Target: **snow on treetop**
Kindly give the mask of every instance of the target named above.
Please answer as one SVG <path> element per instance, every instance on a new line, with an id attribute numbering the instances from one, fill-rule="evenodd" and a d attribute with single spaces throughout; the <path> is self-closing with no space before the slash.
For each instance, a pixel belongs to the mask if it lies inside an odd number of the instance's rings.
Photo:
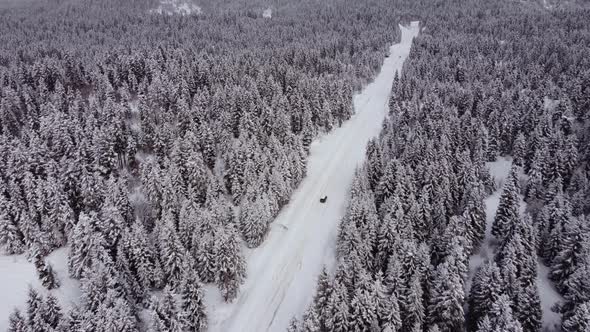
<path id="1" fill-rule="evenodd" d="M 160 4 L 157 8 L 150 10 L 151 13 L 172 15 L 175 14 L 180 15 L 201 14 L 203 9 L 189 0 L 161 0 Z"/>

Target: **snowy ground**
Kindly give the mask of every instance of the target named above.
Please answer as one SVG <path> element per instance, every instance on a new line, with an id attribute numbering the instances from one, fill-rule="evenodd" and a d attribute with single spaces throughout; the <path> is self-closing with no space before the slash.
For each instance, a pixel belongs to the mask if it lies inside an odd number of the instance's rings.
<path id="1" fill-rule="evenodd" d="M 28 262 L 24 255 L 13 255 L 11 256 L 0 256 L 0 331 L 6 331 L 8 326 L 8 319 L 14 308 L 18 306 L 22 311 L 25 307 L 29 285 L 45 294 L 49 293 L 41 284 L 37 276 L 35 268 L 32 262 Z M 75 280 L 68 277 L 67 266 L 67 248 L 61 248 L 49 255 L 46 260 L 52 264 L 54 269 L 61 284 L 59 288 L 51 291 L 57 298 L 61 307 L 65 309 L 71 308 L 73 304 L 77 303 L 80 296 L 79 283 Z"/>
<path id="2" fill-rule="evenodd" d="M 157 8 L 150 10 L 151 13 L 172 15 L 175 14 L 183 15 L 198 14 L 202 12 L 201 8 L 190 0 L 161 0 L 159 5 Z"/>
<path id="3" fill-rule="evenodd" d="M 543 7 L 548 10 L 552 9 L 554 7 L 550 4 L 549 4 L 547 0 L 542 0 L 543 4 Z"/>
<path id="4" fill-rule="evenodd" d="M 495 248 L 495 240 L 491 234 L 492 225 L 499 203 L 501 193 L 502 193 L 504 182 L 510 171 L 512 159 L 508 157 L 500 157 L 494 162 L 487 163 L 491 175 L 494 179 L 498 189 L 484 200 L 486 211 L 486 227 L 485 238 L 479 251 L 470 257 L 469 266 L 469 277 L 466 284 L 466 294 L 468 294 L 473 276 L 476 270 L 484 261 L 493 259 Z M 537 280 L 540 296 L 543 315 L 543 327 L 548 328 L 552 332 L 555 325 L 560 325 L 560 315 L 552 311 L 551 308 L 555 303 L 561 301 L 562 297 L 556 290 L 553 284 L 548 278 L 549 269 L 539 259 Z M 520 213 L 524 213 L 526 208 L 526 204 L 520 196 Z"/>
<path id="5" fill-rule="evenodd" d="M 217 290 L 209 285 L 206 289 L 206 305 L 208 309 L 210 331 L 238 331 L 242 332 L 285 331 L 292 317 L 301 315 L 312 299 L 317 278 L 323 266 L 334 261 L 334 250 L 338 226 L 345 211 L 351 182 L 356 168 L 364 159 L 365 148 L 368 140 L 378 134 L 388 109 L 388 100 L 395 72 L 400 70 L 409 53 L 412 40 L 419 32 L 418 22 L 413 22 L 409 28 L 402 27 L 402 43 L 391 46 L 389 57 L 385 59 L 381 71 L 373 83 L 369 84 L 360 95 L 355 95 L 354 104 L 356 114 L 340 128 L 333 131 L 312 144 L 307 176 L 296 191 L 290 201 L 273 223 L 267 239 L 260 247 L 249 252 L 247 259 L 247 279 L 237 299 L 231 304 L 223 303 Z M 321 204 L 318 199 L 324 195 L 328 196 L 327 203 Z"/>
<path id="6" fill-rule="evenodd" d="M 559 104 L 559 100 L 552 99 L 547 96 L 545 96 L 543 100 L 543 106 L 545 110 L 553 111 Z"/>
<path id="7" fill-rule="evenodd" d="M 561 326 L 561 316 L 557 313 L 553 312 L 551 308 L 554 304 L 563 300 L 562 296 L 558 293 L 553 284 L 548 277 L 550 270 L 539 259 L 537 280 L 540 296 L 543 315 L 543 327 L 547 328 L 550 331 L 559 331 L 559 326 Z"/>

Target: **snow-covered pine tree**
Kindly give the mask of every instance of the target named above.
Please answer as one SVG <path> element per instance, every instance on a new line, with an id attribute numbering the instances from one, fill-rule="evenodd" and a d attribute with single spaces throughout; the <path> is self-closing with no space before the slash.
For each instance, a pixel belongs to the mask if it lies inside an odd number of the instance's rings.
<path id="1" fill-rule="evenodd" d="M 78 223 L 76 224 L 70 237 L 70 251 L 68 257 L 68 270 L 71 277 L 76 278 L 82 277 L 84 269 L 93 265 L 92 261 L 99 247 L 104 247 L 104 239 L 99 233 L 95 231 L 95 228 L 98 223 L 98 215 L 94 212 L 87 213 L 89 214 L 83 213 L 80 214 Z"/>
<path id="2" fill-rule="evenodd" d="M 376 231 L 378 220 L 372 198 L 366 195 L 363 195 L 357 198 L 351 198 L 351 203 L 344 217 L 338 237 L 337 249 L 337 253 L 343 257 L 352 252 L 359 256 L 359 260 L 366 269 L 372 269 L 375 261 L 373 254 L 377 246 Z"/>
<path id="3" fill-rule="evenodd" d="M 513 303 L 512 307 L 514 312 L 514 316 L 520 323 L 524 332 L 537 332 L 541 330 L 542 322 L 542 315 L 541 302 L 538 288 L 536 282 L 530 283 L 520 280 L 517 288 L 516 286 L 516 292 L 512 299 Z"/>
<path id="4" fill-rule="evenodd" d="M 269 204 L 268 197 L 264 194 L 257 196 L 254 201 L 246 201 L 242 203 L 241 208 L 239 227 L 240 231 L 248 246 L 252 248 L 259 246 L 262 242 L 267 232 L 269 223 L 271 222 L 271 217 L 269 209 Z"/>
<path id="5" fill-rule="evenodd" d="M 45 303 L 42 299 L 37 313 L 34 317 L 31 323 L 29 324 L 30 330 L 35 331 L 48 331 L 52 330 L 52 328 L 46 320 L 46 305 Z"/>
<path id="6" fill-rule="evenodd" d="M 434 229 L 432 211 L 430 191 L 423 189 L 417 201 L 415 201 L 414 206 L 410 210 L 410 216 L 412 216 L 413 220 L 412 224 L 415 231 L 416 239 L 420 242 L 426 242 L 430 240 Z"/>
<path id="7" fill-rule="evenodd" d="M 150 288 L 159 286 L 163 278 L 163 272 L 154 247 L 144 227 L 141 223 L 137 222 L 131 226 L 131 230 L 127 232 L 121 242 L 124 242 L 129 254 L 129 259 L 132 266 L 132 270 L 136 271 L 138 282 L 148 291 Z"/>
<path id="8" fill-rule="evenodd" d="M 478 324 L 478 325 L 476 330 L 473 331 L 480 332 L 495 332 L 495 331 L 489 318 L 489 316 L 485 315 L 487 316 L 483 317 Z"/>
<path id="9" fill-rule="evenodd" d="M 492 226 L 491 232 L 500 243 L 507 241 L 512 232 L 514 227 L 518 222 L 519 200 L 516 184 L 513 176 L 508 176 L 504 188 L 500 197 L 500 200 Z"/>
<path id="10" fill-rule="evenodd" d="M 407 330 L 409 331 L 417 328 L 421 331 L 425 321 L 426 312 L 423 301 L 424 296 L 422 286 L 421 274 L 420 271 L 416 271 L 409 280 L 409 285 L 403 288 L 399 297 L 399 302 L 402 303 L 399 308 L 402 308 L 401 320 L 403 323 L 404 328 L 401 330 Z"/>
<path id="11" fill-rule="evenodd" d="M 174 215 L 177 216 L 180 209 L 182 198 L 186 196 L 184 186 L 177 167 L 168 161 L 168 168 L 165 168 L 160 179 L 160 196 L 161 218 L 167 213 L 172 210 Z"/>
<path id="12" fill-rule="evenodd" d="M 40 315 L 41 308 L 43 303 L 43 299 L 36 290 L 29 286 L 28 292 L 28 296 L 26 304 L 27 304 L 27 325 L 32 327 L 36 319 L 36 317 Z"/>
<path id="13" fill-rule="evenodd" d="M 547 188 L 544 188 L 544 179 L 542 171 L 543 167 L 542 161 L 543 162 L 541 151 L 537 151 L 533 160 L 527 172 L 528 178 L 527 184 L 525 190 L 525 195 L 527 202 L 533 203 L 534 202 L 541 199 L 545 196 L 545 192 Z"/>
<path id="14" fill-rule="evenodd" d="M 409 168 L 403 165 L 397 168 L 396 181 L 397 181 L 393 195 L 399 198 L 402 203 L 405 212 L 409 213 L 411 207 L 416 198 L 416 188 L 414 184 L 414 176 L 413 171 Z"/>
<path id="15" fill-rule="evenodd" d="M 151 313 L 149 326 L 147 330 L 149 332 L 157 332 L 172 331 L 168 328 L 166 328 L 164 324 L 154 311 L 151 312 Z"/>
<path id="16" fill-rule="evenodd" d="M 383 173 L 383 166 L 382 155 L 381 150 L 377 142 L 373 139 L 371 139 L 368 144 L 366 149 L 367 163 L 367 170 L 370 188 L 371 190 L 375 191 L 378 185 Z"/>
<path id="17" fill-rule="evenodd" d="M 574 314 L 576 309 L 580 304 L 590 302 L 590 278 L 587 277 L 590 275 L 590 259 L 587 259 L 579 264 L 576 270 L 563 284 L 564 290 L 563 295 L 565 300 L 560 310 L 563 314 L 563 321 L 567 321 Z"/>
<path id="18" fill-rule="evenodd" d="M 351 331 L 358 331 L 375 330 L 379 328 L 378 317 L 378 299 L 373 292 L 359 288 L 356 289 L 350 303 L 351 314 L 348 322 L 348 326 Z"/>
<path id="19" fill-rule="evenodd" d="M 18 309 L 14 309 L 14 311 L 10 314 L 9 319 L 8 325 L 7 332 L 28 332 L 29 330 L 26 320 Z"/>
<path id="20" fill-rule="evenodd" d="M 539 218 L 540 236 L 540 243 L 541 255 L 550 266 L 557 255 L 558 255 L 562 248 L 563 234 L 565 226 L 572 221 L 572 208 L 566 196 L 560 191 L 557 193 L 548 205 L 545 205 L 541 211 Z"/>
<path id="21" fill-rule="evenodd" d="M 378 209 L 382 203 L 389 197 L 394 193 L 396 186 L 397 180 L 397 170 L 399 166 L 397 160 L 391 160 L 384 168 L 383 174 L 380 179 L 378 184 L 375 190 L 375 195 L 376 197 L 375 202 Z"/>
<path id="22" fill-rule="evenodd" d="M 536 253 L 538 250 L 539 243 L 538 242 L 538 232 L 534 225 L 532 217 L 529 213 L 525 213 L 525 214 L 521 216 L 520 221 L 516 228 L 516 232 L 520 235 L 521 240 L 521 244 L 524 249 L 524 253 L 528 258 L 532 258 L 536 261 L 537 257 Z M 535 279 L 536 273 L 536 262 L 535 264 L 535 269 L 530 271 L 530 277 Z"/>
<path id="23" fill-rule="evenodd" d="M 140 283 L 138 279 L 137 274 L 133 269 L 132 265 L 128 257 L 128 253 L 125 247 L 119 245 L 117 248 L 116 256 L 114 261 L 115 267 L 119 274 L 121 282 L 126 294 L 135 302 L 144 301 L 150 288 L 144 288 Z M 121 244 L 122 241 L 118 242 Z"/>
<path id="24" fill-rule="evenodd" d="M 487 145 L 486 153 L 487 161 L 494 162 L 498 156 L 499 150 L 497 135 L 497 130 L 493 130 L 487 134 L 487 142 L 486 147 Z"/>
<path id="25" fill-rule="evenodd" d="M 57 298 L 53 294 L 49 294 L 47 297 L 43 307 L 44 309 L 41 314 L 44 320 L 50 328 L 56 329 L 60 323 L 62 319 L 62 313 Z"/>
<path id="26" fill-rule="evenodd" d="M 216 253 L 216 282 L 221 291 L 225 301 L 231 301 L 237 297 L 239 287 L 244 281 L 246 274 L 246 263 L 240 248 L 239 237 L 233 225 L 228 225 L 226 229 L 220 229 L 214 245 L 214 250 Z"/>
<path id="27" fill-rule="evenodd" d="M 96 226 L 98 230 L 104 238 L 108 247 L 114 247 L 119 240 L 124 229 L 128 226 L 126 221 L 121 213 L 116 206 L 112 205 L 103 205 L 103 206 L 100 212 L 100 216 L 98 222 Z"/>
<path id="28" fill-rule="evenodd" d="M 383 273 L 380 270 L 375 277 L 375 284 L 374 286 L 377 299 L 377 309 L 378 323 L 381 329 L 384 330 L 394 331 L 399 329 L 402 325 L 398 300 L 396 299 L 395 294 L 390 294 L 390 293 L 384 283 Z"/>
<path id="29" fill-rule="evenodd" d="M 454 246 L 457 242 L 466 247 L 461 249 L 463 255 L 466 250 L 471 250 L 469 243 L 466 239 L 467 233 L 467 228 L 466 221 L 460 216 L 452 216 L 444 229 L 438 228 L 432 243 L 432 258 L 435 263 L 438 264 L 444 260 L 450 255 L 456 254 Z"/>
<path id="30" fill-rule="evenodd" d="M 469 268 L 468 269 L 469 261 L 469 256 L 466 251 L 469 246 L 465 244 L 466 242 L 465 238 L 461 236 L 456 236 L 451 239 L 449 246 L 449 254 L 443 260 L 448 263 L 451 272 L 458 275 L 463 285 L 466 279 L 467 280 Z"/>
<path id="31" fill-rule="evenodd" d="M 429 299 L 427 309 L 427 320 L 430 325 L 436 324 L 440 328 L 441 332 L 448 332 L 461 330 L 464 323 L 464 314 L 463 307 L 464 297 L 463 282 L 458 274 L 452 272 L 447 262 L 438 265 L 432 277 L 432 283 L 430 287 Z"/>
<path id="32" fill-rule="evenodd" d="M 325 318 L 322 314 L 322 310 L 328 306 L 328 302 L 331 296 L 332 290 L 332 282 L 329 277 L 325 267 L 323 267 L 321 272 L 318 278 L 315 297 L 313 302 L 315 307 L 319 314 L 319 318 L 322 326 L 326 325 L 322 322 Z"/>
<path id="33" fill-rule="evenodd" d="M 297 332 L 301 331 L 301 328 L 300 323 L 296 318 L 292 318 L 287 328 L 287 332 Z"/>
<path id="34" fill-rule="evenodd" d="M 68 310 L 65 314 L 59 327 L 58 326 L 58 331 L 77 332 L 82 332 L 82 325 L 83 315 L 80 308 L 75 306 Z"/>
<path id="35" fill-rule="evenodd" d="M 384 271 L 386 270 L 389 263 L 388 260 L 393 253 L 395 244 L 399 241 L 400 237 L 398 227 L 400 226 L 396 219 L 389 213 L 385 215 L 377 234 L 377 245 L 378 251 L 376 255 L 376 267 Z M 401 216 L 395 216 L 403 219 L 403 215 Z M 402 213 L 400 209 L 400 214 Z"/>
<path id="36" fill-rule="evenodd" d="M 212 175 L 205 164 L 199 152 L 191 149 L 192 153 L 189 153 L 184 162 L 183 172 L 185 177 L 184 180 L 187 185 L 187 193 L 191 193 L 189 197 L 199 203 L 205 203 L 207 184 Z"/>
<path id="37" fill-rule="evenodd" d="M 160 258 L 162 262 L 162 268 L 166 282 L 174 289 L 180 285 L 182 280 L 182 276 L 184 272 L 183 268 L 186 261 L 188 253 L 181 243 L 176 230 L 174 222 L 174 217 L 170 211 L 165 212 L 162 221 L 162 226 L 158 241 L 158 245 L 160 252 Z"/>
<path id="38" fill-rule="evenodd" d="M 526 257 L 522 256 L 524 251 L 520 234 L 514 234 L 509 241 L 500 247 L 494 258 L 499 267 L 505 283 L 505 292 L 511 296 L 513 296 L 517 288 L 519 278 L 524 276 L 520 275 L 523 271 L 522 267 Z"/>
<path id="39" fill-rule="evenodd" d="M 180 324 L 178 314 L 178 305 L 174 294 L 169 286 L 166 286 L 163 291 L 162 295 L 159 299 L 154 296 L 151 301 L 151 318 L 150 327 L 151 331 L 156 332 L 172 331 L 178 328 Z"/>
<path id="40" fill-rule="evenodd" d="M 37 253 L 34 258 L 34 263 L 39 279 L 44 287 L 50 290 L 59 287 L 60 283 L 55 273 L 51 264 L 44 261 L 43 257 Z"/>
<path id="41" fill-rule="evenodd" d="M 85 270 L 81 282 L 81 288 L 82 294 L 81 298 L 84 321 L 83 325 L 90 323 L 92 317 L 86 315 L 86 313 L 96 314 L 101 305 L 110 305 L 113 303 L 107 303 L 108 300 L 114 301 L 114 299 L 125 295 L 119 280 L 118 270 L 115 270 L 112 262 L 102 263 L 104 262 L 98 262 L 91 267 Z"/>
<path id="42" fill-rule="evenodd" d="M 183 277 L 182 285 L 180 288 L 180 293 L 179 318 L 183 330 L 201 332 L 207 330 L 207 317 L 203 301 L 202 285 L 195 274 L 190 267 L 186 267 L 186 272 Z"/>
<path id="43" fill-rule="evenodd" d="M 566 319 L 562 323 L 561 328 L 563 332 L 586 332 L 590 331 L 590 302 L 585 302 L 577 305 L 573 311 L 572 315 Z"/>
<path id="44" fill-rule="evenodd" d="M 483 318 L 487 316 L 493 305 L 503 293 L 503 282 L 500 270 L 493 260 L 488 262 L 485 262 L 477 269 L 473 278 L 470 290 L 468 302 L 467 326 L 468 330 L 475 331 L 482 321 Z"/>
<path id="45" fill-rule="evenodd" d="M 217 263 L 215 258 L 216 256 L 216 238 L 212 230 L 200 230 L 202 231 L 193 233 L 193 255 L 195 258 L 195 267 L 196 271 L 199 275 L 200 280 L 207 283 L 215 281 L 218 274 Z"/>
<path id="46" fill-rule="evenodd" d="M 522 167 L 526 164 L 525 157 L 526 159 L 527 148 L 526 143 L 527 145 L 526 139 L 523 133 L 519 133 L 516 138 L 513 144 L 512 149 L 512 156 L 514 157 L 513 162 L 516 165 Z"/>
<path id="47" fill-rule="evenodd" d="M 87 311 L 83 314 L 82 331 L 102 332 L 113 331 L 138 332 L 138 324 L 137 317 L 132 310 L 130 303 L 114 289 L 109 288 L 103 296 L 103 300 L 98 305 L 94 311 Z"/>
<path id="48" fill-rule="evenodd" d="M 25 246 L 24 242 L 23 235 L 17 225 L 13 221 L 9 214 L 9 210 L 8 201 L 4 197 L 4 195 L 0 195 L 0 204 L 3 208 L 0 212 L 0 245 L 4 246 L 4 248 L 7 254 L 20 254 L 24 252 Z"/>
<path id="49" fill-rule="evenodd" d="M 326 327 L 334 330 L 335 331 L 348 331 L 349 325 L 350 307 L 349 309 L 350 298 L 347 289 L 344 284 L 336 280 L 334 282 L 334 290 L 331 295 L 330 304 L 331 310 L 323 314 L 326 321 Z"/>
<path id="50" fill-rule="evenodd" d="M 314 307 L 313 306 L 309 308 L 308 308 L 304 314 L 300 326 L 299 330 L 303 332 L 319 332 L 321 331 L 320 327 L 320 323 L 318 314 Z"/>
<path id="51" fill-rule="evenodd" d="M 104 331 L 136 332 L 140 331 L 138 323 L 137 318 L 134 313 L 130 304 L 125 298 L 119 296 L 114 302 L 113 306 L 111 310 L 112 314 L 107 321 L 108 322 L 104 328 Z"/>
<path id="52" fill-rule="evenodd" d="M 471 184 L 476 180 L 475 168 L 471 160 L 470 151 L 465 147 L 464 150 L 456 155 L 455 168 L 454 173 L 456 174 L 457 182 L 456 194 L 454 195 L 454 199 L 462 205 L 465 200 L 464 196 L 466 191 Z"/>
<path id="53" fill-rule="evenodd" d="M 492 306 L 489 315 L 491 318 L 491 324 L 493 328 L 493 331 L 500 332 L 523 332 L 522 326 L 517 319 L 513 316 L 513 312 L 511 308 L 511 302 L 508 295 L 501 295 L 498 299 Z"/>
<path id="54" fill-rule="evenodd" d="M 572 177 L 571 182 L 567 190 L 570 194 L 570 200 L 572 204 L 573 213 L 576 217 L 586 212 L 590 212 L 590 180 L 587 176 L 586 172 L 581 169 L 577 169 L 574 173 Z"/>
<path id="55" fill-rule="evenodd" d="M 388 265 L 385 274 L 385 284 L 390 292 L 394 292 L 399 298 L 401 291 L 405 286 L 406 277 L 408 276 L 404 270 L 401 259 L 401 254 L 396 251 L 389 257 L 388 261 Z"/>
<path id="56" fill-rule="evenodd" d="M 471 248 L 471 253 L 478 249 L 485 236 L 486 222 L 486 216 L 485 207 L 483 201 L 484 192 L 483 191 L 483 186 L 477 181 L 468 185 L 465 196 L 465 203 L 463 209 L 462 216 L 466 223 L 467 228 L 466 237 Z"/>
<path id="57" fill-rule="evenodd" d="M 284 178 L 278 170 L 278 167 L 274 167 L 270 175 L 269 182 L 269 191 L 276 199 L 278 208 L 282 208 L 289 200 L 291 192 L 290 184 L 286 183 Z M 302 173 L 302 170 L 298 169 L 297 171 L 300 177 Z"/>
<path id="58" fill-rule="evenodd" d="M 564 291 L 563 284 L 576 270 L 579 264 L 583 264 L 586 259 L 590 256 L 590 243 L 589 239 L 590 233 L 590 228 L 586 225 L 583 217 L 569 219 L 571 221 L 565 224 L 561 239 L 560 250 L 553 260 L 551 267 L 550 277 L 557 285 L 560 290 Z"/>

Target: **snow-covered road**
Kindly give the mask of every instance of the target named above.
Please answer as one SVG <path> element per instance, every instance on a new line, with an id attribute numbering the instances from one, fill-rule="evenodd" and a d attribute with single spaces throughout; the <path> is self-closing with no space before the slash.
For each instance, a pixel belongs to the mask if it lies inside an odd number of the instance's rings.
<path id="1" fill-rule="evenodd" d="M 401 72 L 403 64 L 409 53 L 412 40 L 419 32 L 418 22 L 413 22 L 409 28 L 401 27 L 402 33 L 401 42 L 390 47 L 390 56 L 386 58 L 376 79 L 354 98 L 355 115 L 341 126 L 312 144 L 309 160 L 307 176 L 273 223 L 267 238 L 261 246 L 249 252 L 247 260 L 247 280 L 241 288 L 238 298 L 231 304 L 222 303 L 218 292 L 212 287 L 207 288 L 206 303 L 209 313 L 209 331 L 237 331 L 242 332 L 285 331 L 292 317 L 301 315 L 312 299 L 317 278 L 325 264 L 333 264 L 338 226 L 346 208 L 351 183 L 356 169 L 364 159 L 365 148 L 368 140 L 378 134 L 388 110 L 388 100 L 396 70 Z M 324 195 L 328 196 L 327 202 L 323 204 L 318 201 Z"/>

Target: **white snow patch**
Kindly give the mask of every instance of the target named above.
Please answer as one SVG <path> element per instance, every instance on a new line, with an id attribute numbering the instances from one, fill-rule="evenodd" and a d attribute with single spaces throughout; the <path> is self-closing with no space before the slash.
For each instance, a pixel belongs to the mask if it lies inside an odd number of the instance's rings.
<path id="1" fill-rule="evenodd" d="M 142 151 L 138 151 L 135 155 L 136 160 L 140 163 L 143 163 L 154 159 L 155 157 L 153 154 L 144 152 Z"/>
<path id="2" fill-rule="evenodd" d="M 129 126 L 130 130 L 136 133 L 140 133 L 141 131 L 141 126 L 139 122 L 137 121 L 131 121 L 130 123 L 129 121 Z"/>
<path id="3" fill-rule="evenodd" d="M 494 179 L 499 192 L 497 197 L 499 198 L 505 178 L 507 177 L 510 171 L 512 163 L 512 158 L 508 157 L 498 157 L 496 161 L 486 163 L 489 170 L 490 174 Z M 491 214 L 495 216 L 495 207 Z"/>
<path id="4" fill-rule="evenodd" d="M 542 3 L 543 1 L 543 7 L 548 10 L 550 10 L 554 7 L 550 4 L 549 4 L 547 0 L 543 0 Z"/>
<path id="5" fill-rule="evenodd" d="M 552 99 L 547 96 L 545 96 L 543 100 L 543 108 L 548 111 L 552 111 L 559 105 L 560 101 L 557 99 Z"/>
<path id="6" fill-rule="evenodd" d="M 64 310 L 68 310 L 75 304 L 79 303 L 80 293 L 79 281 L 69 278 L 67 268 L 67 256 L 69 249 L 65 247 L 56 250 L 47 257 L 46 261 L 51 263 L 61 284 L 59 288 L 54 290 L 49 291 L 42 286 L 39 280 L 33 263 L 28 261 L 24 255 L 0 256 L 0 331 L 7 330 L 10 315 L 16 306 L 23 311 L 26 307 L 26 303 L 29 285 L 41 293 L 45 295 L 50 292 L 58 298 L 59 304 Z"/>
<path id="7" fill-rule="evenodd" d="M 150 13 L 160 14 L 160 15 L 164 14 L 171 15 L 175 14 L 180 15 L 201 14 L 203 9 L 189 0 L 161 0 L 160 4 L 157 8 L 150 10 Z"/>
<path id="8" fill-rule="evenodd" d="M 324 265 L 334 261 L 336 239 L 338 227 L 347 205 L 349 190 L 356 168 L 363 162 L 367 141 L 379 133 L 388 109 L 388 101 L 395 72 L 401 71 L 404 61 L 409 54 L 412 40 L 418 33 L 418 22 L 413 22 L 409 28 L 401 27 L 402 33 L 401 43 L 390 47 L 391 56 L 385 58 L 381 71 L 373 83 L 369 84 L 360 95 L 354 97 L 355 114 L 339 128 L 324 136 L 311 147 L 307 176 L 272 225 L 267 240 L 259 247 L 246 253 L 247 265 L 247 279 L 234 303 L 223 303 L 218 291 L 213 287 L 207 286 L 205 300 L 209 313 L 209 331 L 238 331 L 242 332 L 285 331 L 292 317 L 299 317 L 312 301 L 317 279 Z M 318 198 L 328 195 L 327 203 L 321 204 Z"/>
<path id="9" fill-rule="evenodd" d="M 130 119 L 127 120 L 127 123 L 132 131 L 136 133 L 140 133 L 142 130 L 141 126 L 139 106 L 137 101 L 132 101 L 128 103 L 131 115 Z"/>
<path id="10" fill-rule="evenodd" d="M 137 312 L 138 319 L 139 321 L 140 331 L 150 331 L 149 329 L 150 325 L 152 322 L 152 310 L 149 308 L 139 308 Z"/>
<path id="11" fill-rule="evenodd" d="M 497 184 L 503 184 L 504 181 L 510 170 L 510 163 L 506 170 L 506 159 L 503 158 L 495 162 L 487 163 L 490 173 L 494 178 L 499 189 L 483 200 L 484 201 L 486 216 L 486 224 L 485 237 L 477 253 L 472 255 L 469 260 L 469 272 L 468 279 L 466 282 L 466 294 L 469 292 L 473 277 L 478 267 L 486 261 L 492 260 L 494 255 L 494 250 L 493 243 L 494 239 L 491 233 L 492 224 L 495 216 L 503 186 Z"/>
<path id="12" fill-rule="evenodd" d="M 128 104 L 130 108 L 131 113 L 140 115 L 139 104 L 138 100 L 134 100 L 129 102 L 128 103 Z"/>
<path id="13" fill-rule="evenodd" d="M 498 189 L 484 200 L 486 212 L 486 228 L 484 240 L 478 252 L 471 256 L 469 260 L 469 275 L 466 284 L 466 295 L 469 292 L 473 277 L 477 269 L 484 261 L 493 259 L 496 247 L 495 239 L 491 234 L 491 230 L 493 222 L 499 203 L 504 183 L 510 172 L 512 161 L 512 157 L 500 157 L 494 162 L 486 163 L 491 175 L 494 179 Z M 538 258 L 538 267 L 537 282 L 543 315 L 543 327 L 553 332 L 555 326 L 560 326 L 561 319 L 559 314 L 552 311 L 551 307 L 556 303 L 564 299 L 561 296 L 556 290 L 553 284 L 548 278 L 549 268 L 544 265 L 542 261 Z M 525 213 L 526 207 L 523 197 L 519 195 L 519 214 Z M 519 179 L 523 176 L 519 174 Z"/>
<path id="14" fill-rule="evenodd" d="M 263 18 L 272 18 L 272 8 L 268 7 L 270 8 L 265 9 L 262 14 Z"/>
<path id="15" fill-rule="evenodd" d="M 557 302 L 563 301 L 563 297 L 558 293 L 553 284 L 549 279 L 549 268 L 543 264 L 543 263 L 539 258 L 538 263 L 538 270 L 537 281 L 543 315 L 543 326 L 550 331 L 559 331 L 557 327 L 561 326 L 561 315 L 552 311 L 551 308 Z"/>

